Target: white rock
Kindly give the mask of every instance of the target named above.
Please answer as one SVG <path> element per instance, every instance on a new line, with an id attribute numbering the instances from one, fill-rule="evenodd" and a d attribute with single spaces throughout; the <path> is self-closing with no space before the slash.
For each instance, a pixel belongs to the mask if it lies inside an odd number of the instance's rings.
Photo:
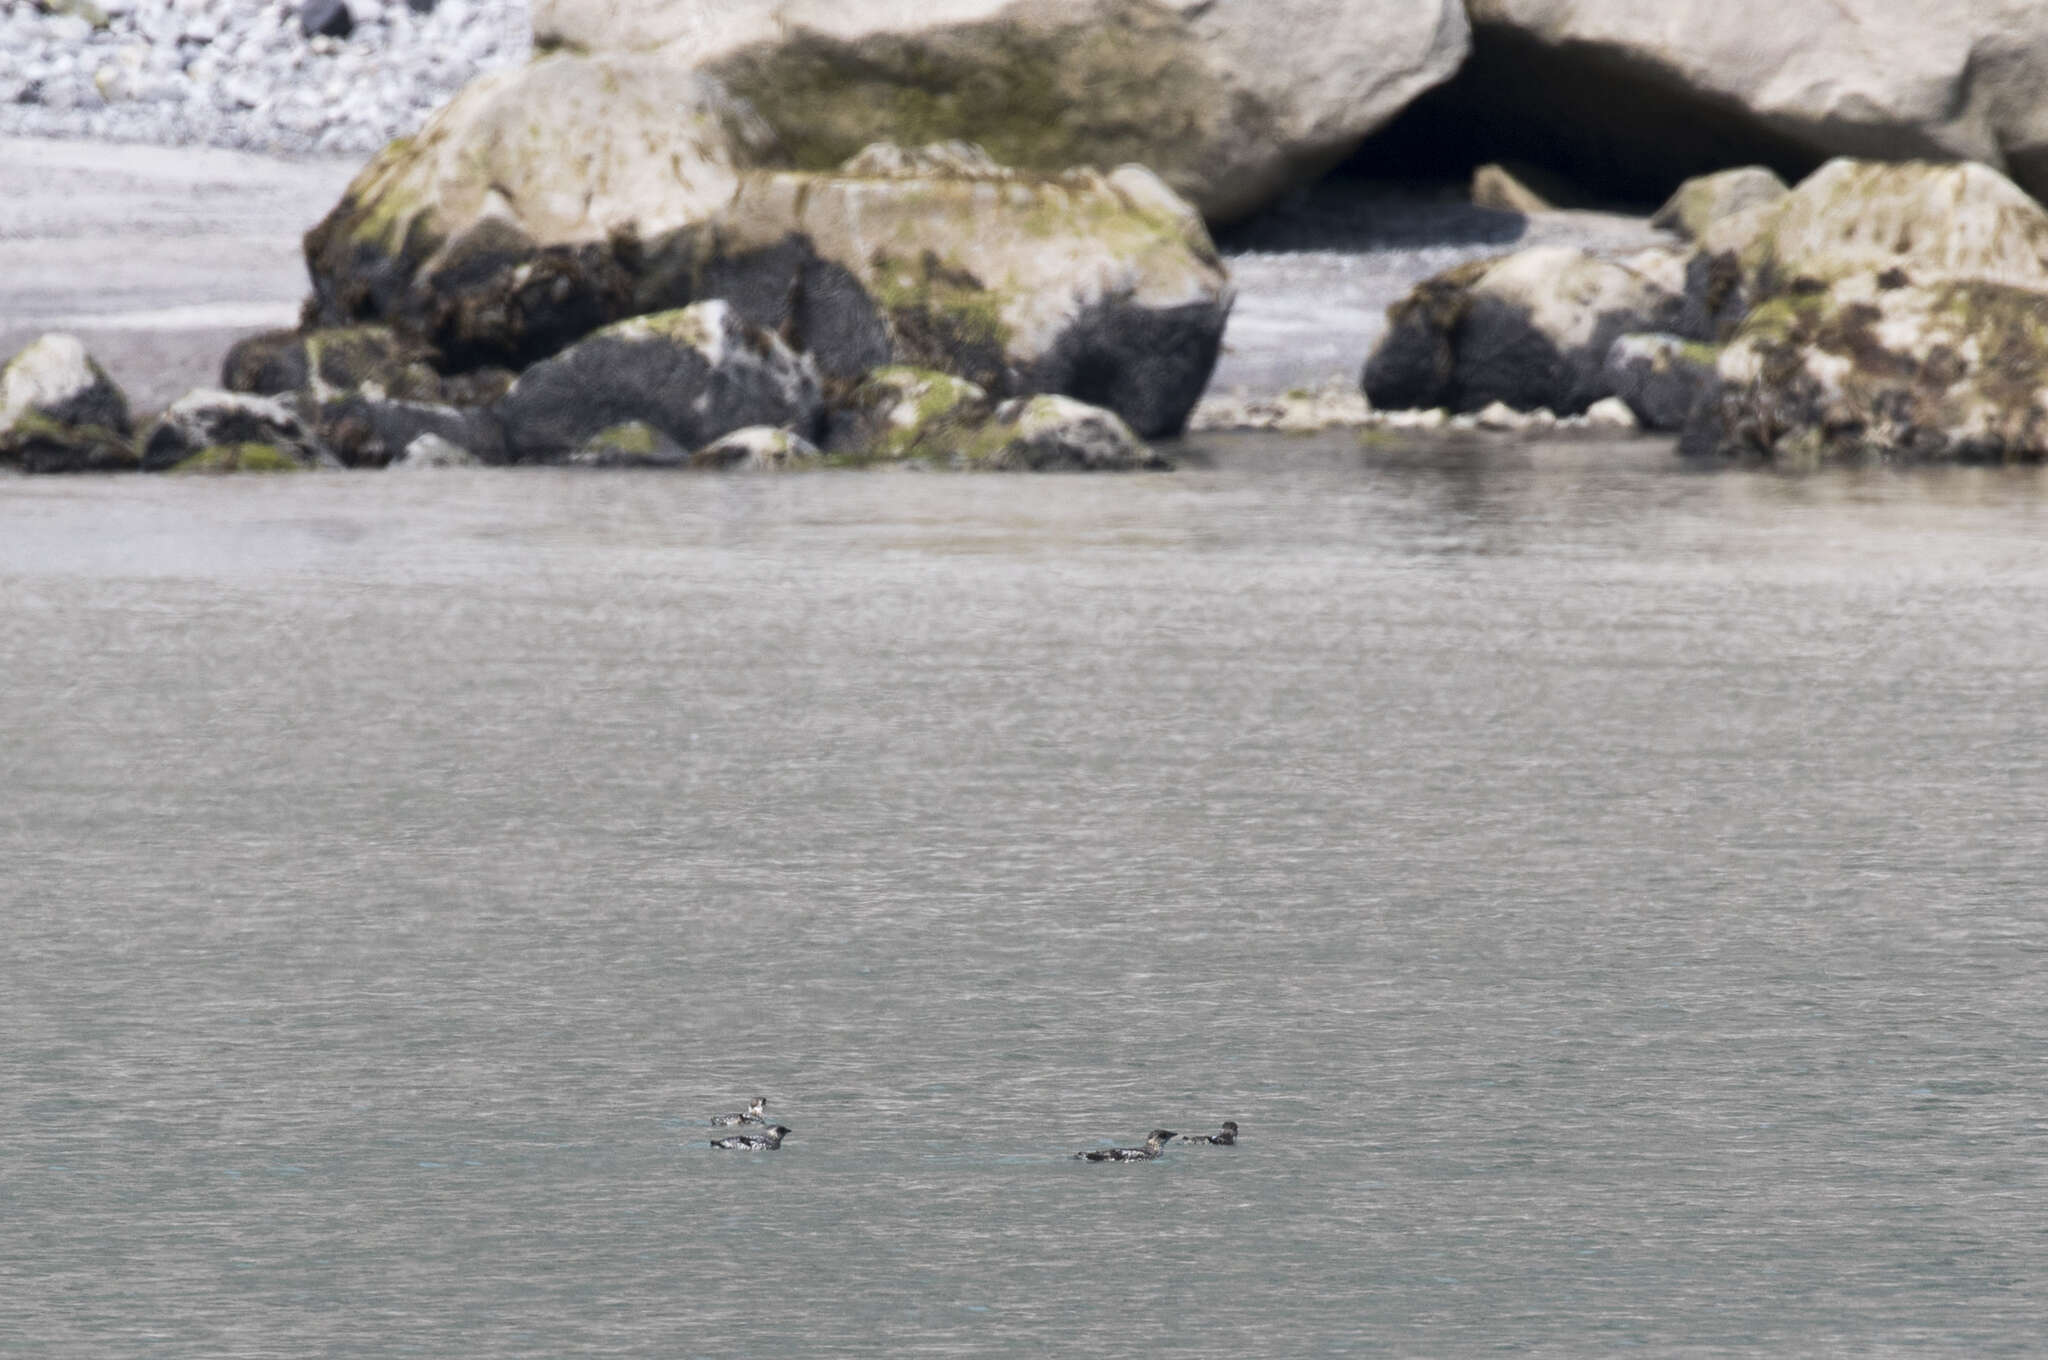
<path id="1" fill-rule="evenodd" d="M 1633 431 L 1639 429 L 1639 423 L 1630 407 L 1618 397 L 1607 397 L 1593 403 L 1584 414 L 1583 423 L 1588 428 L 1618 431 Z"/>

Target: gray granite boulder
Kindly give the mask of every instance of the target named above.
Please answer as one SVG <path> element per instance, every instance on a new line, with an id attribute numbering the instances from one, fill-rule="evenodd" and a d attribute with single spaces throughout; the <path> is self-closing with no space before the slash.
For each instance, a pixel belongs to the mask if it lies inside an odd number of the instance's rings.
<path id="1" fill-rule="evenodd" d="M 778 153 L 792 168 L 824 171 L 876 140 L 977 141 L 1004 163 L 1043 172 L 1135 162 L 1150 166 L 1213 221 L 1239 216 L 1319 173 L 1415 98 L 1456 70 L 1467 49 L 1467 21 L 1460 0 L 929 0 L 915 5 L 895 0 L 662 0 L 535 0 L 533 18 L 536 46 L 599 54 L 651 54 L 675 68 L 706 71 L 760 113 L 776 134 Z"/>

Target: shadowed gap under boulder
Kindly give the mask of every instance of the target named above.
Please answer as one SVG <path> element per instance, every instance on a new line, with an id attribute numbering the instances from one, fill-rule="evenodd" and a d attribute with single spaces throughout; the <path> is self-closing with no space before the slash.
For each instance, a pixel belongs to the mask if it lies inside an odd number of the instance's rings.
<path id="1" fill-rule="evenodd" d="M 1825 154 L 1767 126 L 1735 101 L 1709 99 L 1609 52 L 1585 45 L 1548 46 L 1512 30 L 1484 24 L 1475 29 L 1472 53 L 1455 78 L 1416 100 L 1398 118 L 1363 143 L 1333 174 L 1340 177 L 1464 183 L 1475 167 L 1490 162 L 1521 162 L 1561 176 L 1582 190 L 1589 201 L 1617 208 L 1652 209 L 1687 178 L 1741 165 L 1765 165 L 1793 184 L 1824 162 Z"/>

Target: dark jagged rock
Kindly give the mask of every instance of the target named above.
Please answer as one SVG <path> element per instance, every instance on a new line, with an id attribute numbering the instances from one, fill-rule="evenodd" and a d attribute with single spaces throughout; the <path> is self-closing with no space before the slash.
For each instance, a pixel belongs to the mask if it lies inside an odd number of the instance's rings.
<path id="1" fill-rule="evenodd" d="M 354 18 L 345 0 L 305 0 L 300 9 L 299 20 L 302 32 L 308 37 L 322 36 L 346 39 L 354 30 Z"/>
<path id="2" fill-rule="evenodd" d="M 1616 339 L 1606 360 L 1606 381 L 1616 395 L 1628 405 L 1643 429 L 1662 432 L 1683 431 L 1699 403 L 1716 386 L 1717 347 L 1667 334 L 1630 334 Z"/>
<path id="3" fill-rule="evenodd" d="M 708 302 L 675 311 L 636 318 L 608 327 L 523 373 L 496 408 L 511 462 L 558 461 L 569 457 L 597 433 L 632 420 L 642 422 L 683 449 L 698 449 L 739 428 L 761 424 L 815 432 L 825 410 L 815 369 L 776 336 L 748 322 L 725 302 Z"/>
<path id="4" fill-rule="evenodd" d="M 444 403 L 411 401 L 385 396 L 374 387 L 356 390 L 319 406 L 316 420 L 319 442 L 348 467 L 384 467 L 397 459 L 422 435 L 432 434 L 465 449 L 484 462 L 504 461 L 503 439 L 494 414 L 488 408 L 459 408 Z"/>

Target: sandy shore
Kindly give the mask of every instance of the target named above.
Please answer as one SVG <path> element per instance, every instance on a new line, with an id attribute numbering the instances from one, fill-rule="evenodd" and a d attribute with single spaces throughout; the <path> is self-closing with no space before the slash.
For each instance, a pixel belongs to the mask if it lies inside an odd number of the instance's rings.
<path id="1" fill-rule="evenodd" d="M 0 358 L 48 330 L 78 334 L 143 411 L 158 408 L 192 387 L 217 383 L 220 360 L 234 339 L 294 323 L 308 289 L 300 236 L 334 204 L 359 166 L 358 159 L 290 160 L 224 150 L 0 137 L 0 330 Z M 1433 196 L 1355 183 L 1332 183 L 1301 194 L 1220 240 L 1238 287 L 1237 301 L 1211 392 L 1269 396 L 1292 388 L 1354 382 L 1384 323 L 1385 308 L 1420 280 L 1462 261 L 1542 243 L 1629 250 L 1668 239 L 1637 218 L 1567 211 L 1530 218 L 1481 210 Z"/>

